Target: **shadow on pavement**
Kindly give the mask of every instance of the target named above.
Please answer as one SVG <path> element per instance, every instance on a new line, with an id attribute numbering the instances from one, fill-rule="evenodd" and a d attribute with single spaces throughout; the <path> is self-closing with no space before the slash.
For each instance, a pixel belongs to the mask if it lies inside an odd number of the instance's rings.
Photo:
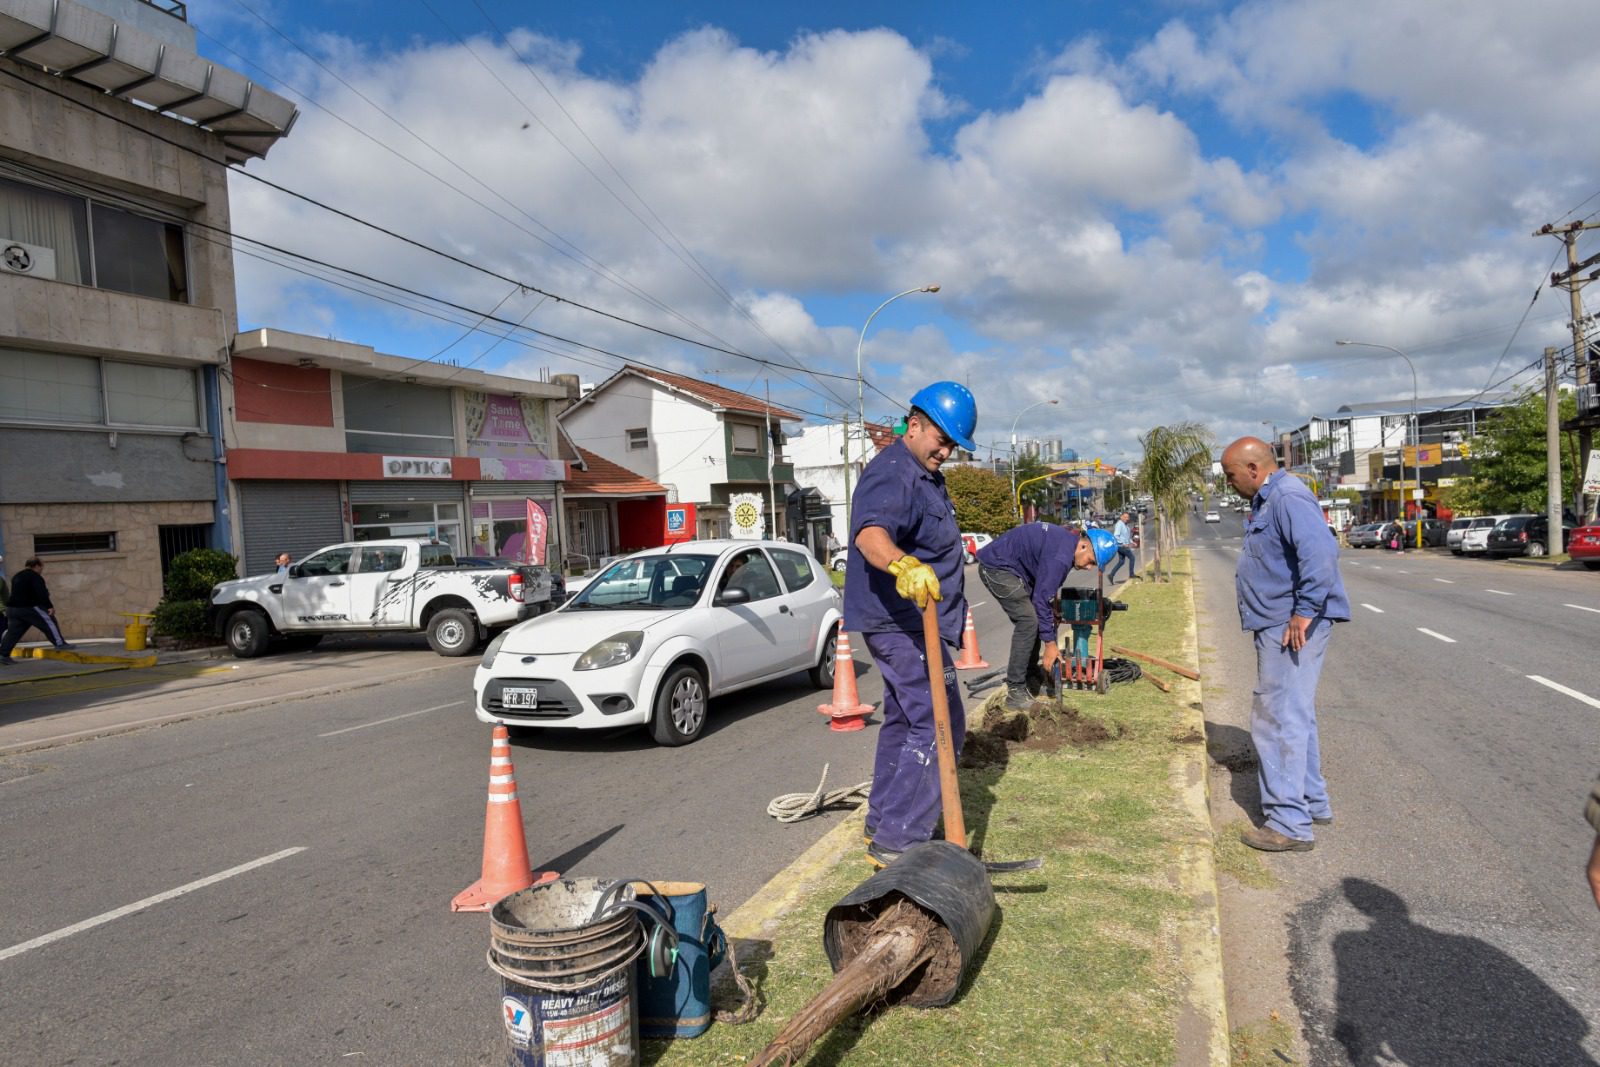
<path id="1" fill-rule="evenodd" d="M 1229 791 L 1231 800 L 1257 824 L 1261 822 L 1260 790 L 1258 777 L 1259 759 L 1248 731 L 1240 727 L 1206 720 L 1205 725 L 1207 752 L 1213 762 L 1230 772 Z"/>
<path id="2" fill-rule="evenodd" d="M 1339 895 L 1371 923 L 1366 929 L 1346 929 L 1335 936 L 1331 944 L 1336 984 L 1334 1035 L 1352 1065 L 1431 1064 L 1471 1067 L 1528 1064 L 1595 1067 L 1596 1061 L 1580 1047 L 1591 1028 L 1580 1013 L 1539 977 L 1505 952 L 1476 937 L 1440 932 L 1412 920 L 1405 899 L 1382 885 L 1351 876 L 1298 909 L 1290 928 L 1296 957 L 1318 950 L 1308 942 L 1322 925 L 1321 915 L 1339 904 Z"/>

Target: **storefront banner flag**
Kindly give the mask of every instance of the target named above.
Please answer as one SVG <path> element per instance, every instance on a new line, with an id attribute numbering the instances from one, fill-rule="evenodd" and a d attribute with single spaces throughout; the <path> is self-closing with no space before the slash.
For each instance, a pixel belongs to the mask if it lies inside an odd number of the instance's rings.
<path id="1" fill-rule="evenodd" d="M 543 507 L 533 499 L 526 499 L 527 513 L 527 535 L 525 545 L 525 560 L 530 563 L 541 565 L 545 564 L 547 527 L 547 515 Z"/>

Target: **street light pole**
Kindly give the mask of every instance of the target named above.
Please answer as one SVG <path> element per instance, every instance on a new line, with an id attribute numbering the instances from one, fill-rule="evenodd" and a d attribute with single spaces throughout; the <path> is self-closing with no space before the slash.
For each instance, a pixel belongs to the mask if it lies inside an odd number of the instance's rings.
<path id="1" fill-rule="evenodd" d="M 1011 434 L 1011 483 L 1012 495 L 1018 502 L 1018 517 L 1020 522 L 1022 515 L 1020 499 L 1017 495 L 1016 468 L 1018 455 L 1017 450 L 1017 428 L 1022 415 L 1036 407 L 1047 405 L 1059 405 L 1059 399 L 1048 399 L 1036 402 L 1022 409 L 1014 419 Z"/>
<path id="2" fill-rule="evenodd" d="M 940 289 L 939 284 L 935 283 L 898 293 L 882 302 L 868 317 L 861 330 L 856 353 L 857 403 L 858 422 L 865 437 L 862 359 L 862 350 L 867 330 L 876 315 L 891 303 L 905 296 L 921 293 L 937 293 Z M 851 522 L 849 484 L 849 419 L 845 417 L 843 451 L 846 485 L 845 513 L 846 517 L 846 542 L 849 538 L 849 528 Z"/>
<path id="3" fill-rule="evenodd" d="M 1413 381 L 1411 416 L 1412 443 L 1414 451 L 1414 467 L 1416 478 L 1416 493 L 1420 495 L 1422 488 L 1420 465 L 1420 427 L 1418 419 L 1418 388 L 1415 368 L 1409 356 L 1400 349 L 1389 345 L 1344 339 L 1334 341 L 1337 346 L 1353 346 L 1377 348 L 1391 352 L 1403 359 L 1410 370 Z M 1416 547 L 1422 548 L 1422 510 L 1420 504 L 1420 496 L 1413 496 L 1417 503 Z M 1402 497 L 1400 520 L 1404 521 L 1404 501 Z M 1402 483 L 1404 465 L 1402 461 Z"/>

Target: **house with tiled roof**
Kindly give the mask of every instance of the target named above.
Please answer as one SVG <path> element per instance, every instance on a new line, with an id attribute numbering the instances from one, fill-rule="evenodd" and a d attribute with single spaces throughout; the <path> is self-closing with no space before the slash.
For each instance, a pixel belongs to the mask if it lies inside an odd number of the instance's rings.
<path id="1" fill-rule="evenodd" d="M 775 512 L 782 516 L 794 469 L 784 455 L 782 423 L 798 424 L 800 415 L 734 389 L 687 376 L 628 364 L 577 400 L 558 417 L 563 430 L 575 446 L 665 488 L 671 503 L 696 504 L 698 537 L 730 535 L 730 498 L 747 493 L 761 499 L 764 519 Z M 781 520 L 776 531 L 768 521 L 767 531 L 788 534 Z"/>
<path id="2" fill-rule="evenodd" d="M 603 559 L 663 544 L 668 490 L 660 484 L 608 460 L 593 451 L 577 447 L 578 460 L 571 465 L 564 493 L 567 556 L 566 563 L 575 571 L 590 570 Z"/>
<path id="3" fill-rule="evenodd" d="M 846 501 L 867 463 L 897 438 L 891 425 L 869 421 L 863 424 L 852 421 L 849 427 L 847 472 L 845 453 L 845 428 L 840 422 L 806 426 L 802 432 L 790 438 L 788 445 L 797 483 L 805 489 L 791 504 L 812 524 L 827 520 L 834 536 L 842 542 L 847 532 Z"/>

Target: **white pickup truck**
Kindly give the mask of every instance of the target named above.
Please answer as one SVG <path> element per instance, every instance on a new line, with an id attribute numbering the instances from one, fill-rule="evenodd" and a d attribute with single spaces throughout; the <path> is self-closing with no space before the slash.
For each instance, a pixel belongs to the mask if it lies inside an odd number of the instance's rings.
<path id="1" fill-rule="evenodd" d="M 224 639 L 235 656 L 245 659 L 263 654 L 273 638 L 283 638 L 294 647 L 309 648 L 327 634 L 361 632 L 425 632 L 432 649 L 443 656 L 464 656 L 491 633 L 550 609 L 550 572 L 538 566 L 488 567 L 459 563 L 446 544 L 413 540 L 384 540 L 347 543 L 326 547 L 289 566 L 287 576 L 277 573 L 220 583 L 212 589 L 208 608 L 213 632 Z"/>

